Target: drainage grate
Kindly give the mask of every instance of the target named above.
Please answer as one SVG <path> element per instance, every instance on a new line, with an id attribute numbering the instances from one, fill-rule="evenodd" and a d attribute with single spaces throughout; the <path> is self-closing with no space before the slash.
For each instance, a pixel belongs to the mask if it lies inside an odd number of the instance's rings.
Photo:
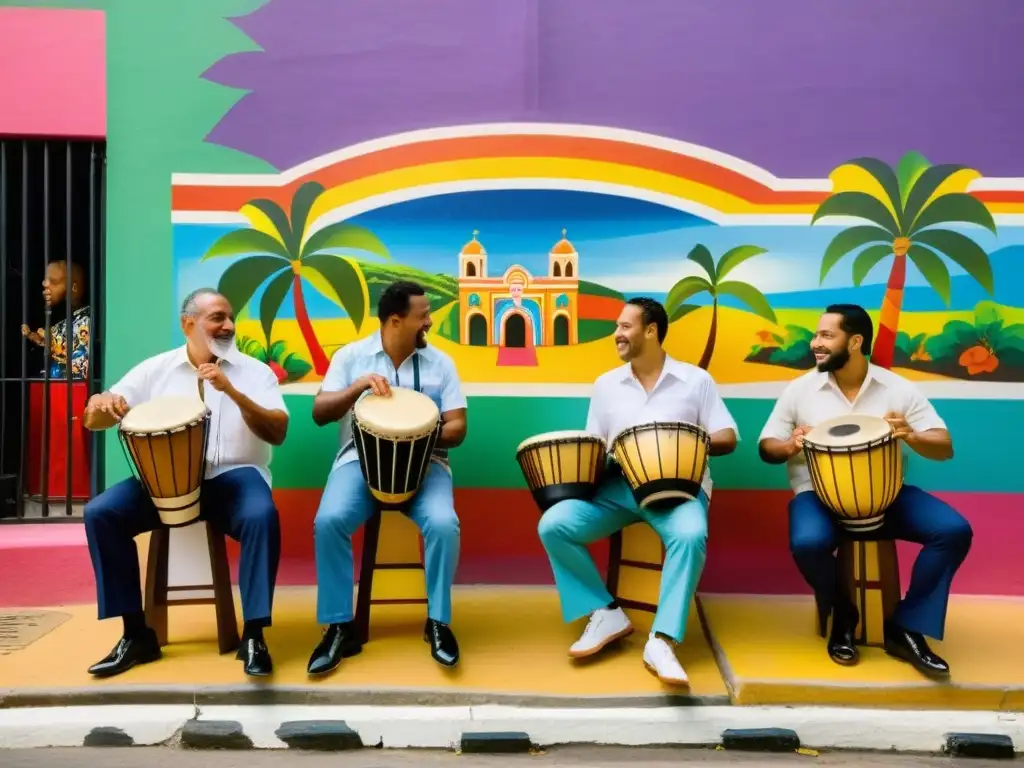
<path id="1" fill-rule="evenodd" d="M 24 649 L 58 627 L 69 619 L 71 615 L 54 611 L 26 611 L 18 613 L 0 613 L 0 656 L 8 655 L 14 652 Z"/>

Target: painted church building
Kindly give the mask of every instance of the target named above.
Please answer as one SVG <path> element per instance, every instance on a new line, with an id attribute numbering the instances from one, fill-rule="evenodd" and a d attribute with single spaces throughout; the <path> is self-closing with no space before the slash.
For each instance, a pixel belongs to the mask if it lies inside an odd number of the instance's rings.
<path id="1" fill-rule="evenodd" d="M 562 230 L 563 237 L 549 251 L 547 276 L 535 276 L 518 264 L 508 267 L 499 277 L 488 277 L 488 254 L 474 230 L 473 237 L 462 249 L 459 255 L 459 304 L 461 311 L 460 342 L 476 346 L 493 346 L 521 348 L 578 344 L 577 321 L 578 315 L 579 255 Z"/>

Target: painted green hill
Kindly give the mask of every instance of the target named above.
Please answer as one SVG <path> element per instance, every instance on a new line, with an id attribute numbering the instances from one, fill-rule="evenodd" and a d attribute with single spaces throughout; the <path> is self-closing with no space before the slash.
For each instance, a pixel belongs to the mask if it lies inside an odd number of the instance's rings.
<path id="1" fill-rule="evenodd" d="M 379 262 L 359 261 L 368 285 L 371 313 L 375 312 L 380 295 L 389 284 L 398 280 L 412 280 L 423 285 L 431 304 L 431 310 L 435 311 L 457 299 L 458 295 L 458 283 L 456 278 L 445 274 L 430 274 L 418 269 L 399 264 L 387 264 Z"/>

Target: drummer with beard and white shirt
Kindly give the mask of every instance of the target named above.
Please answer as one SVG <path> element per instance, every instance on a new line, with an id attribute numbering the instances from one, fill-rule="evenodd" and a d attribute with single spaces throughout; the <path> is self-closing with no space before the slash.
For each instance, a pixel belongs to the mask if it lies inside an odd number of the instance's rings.
<path id="1" fill-rule="evenodd" d="M 268 365 L 240 352 L 234 344 L 234 313 L 226 298 L 212 289 L 199 289 L 183 300 L 180 323 L 187 344 L 140 362 L 106 392 L 92 396 L 84 413 L 84 425 L 92 431 L 114 427 L 132 408 L 161 396 L 199 396 L 201 390 L 210 412 L 206 478 L 201 489 L 201 518 L 209 521 L 215 529 L 241 543 L 239 577 L 244 626 L 238 655 L 246 675 L 269 675 L 273 664 L 262 631 L 269 626 L 280 552 L 280 523 L 271 492 L 270 462 L 272 447 L 283 443 L 290 418 L 275 375 Z M 109 654 L 88 670 L 97 677 L 108 677 L 162 657 L 155 631 L 146 625 L 142 605 L 138 555 L 134 537 L 163 525 L 150 497 L 134 476 L 112 486 L 86 504 L 83 520 L 97 585 L 99 619 L 123 617 L 124 634 Z"/>
<path id="2" fill-rule="evenodd" d="M 691 602 L 706 559 L 707 521 L 712 485 L 709 470 L 705 472 L 698 497 L 667 510 L 653 511 L 640 509 L 621 471 L 610 465 L 592 501 L 572 499 L 556 503 L 543 514 L 537 530 L 551 563 L 566 623 L 590 616 L 581 637 L 569 648 L 569 657 L 582 658 L 596 654 L 612 642 L 634 631 L 628 617 L 610 594 L 586 547 L 640 520 L 648 522 L 666 545 L 657 613 L 642 655 L 645 667 L 665 683 L 684 686 L 689 682 L 673 648 L 684 639 Z M 626 364 L 600 376 L 594 385 L 585 431 L 602 437 L 609 445 L 623 429 L 655 421 L 681 421 L 698 425 L 710 434 L 712 456 L 726 455 L 735 450 L 739 432 L 710 375 L 699 367 L 668 357 L 662 346 L 669 325 L 665 307 L 651 298 L 628 299 L 616 323 L 615 338 L 618 354 Z"/>
<path id="3" fill-rule="evenodd" d="M 817 425 L 831 418 L 856 413 L 887 419 L 896 437 L 923 458 L 944 462 L 954 456 L 951 437 L 937 411 L 913 383 L 887 369 L 869 363 L 873 334 L 872 319 L 861 306 L 839 303 L 826 308 L 811 343 L 817 367 L 791 382 L 781 394 L 759 438 L 761 459 L 772 464 L 786 463 L 794 495 L 788 507 L 790 548 L 798 569 L 823 604 L 831 607 L 833 621 L 827 648 L 831 660 L 842 665 L 856 664 L 859 656 L 853 635 L 859 622 L 859 611 L 839 588 L 838 562 L 834 552 L 844 531 L 815 494 L 803 450 L 803 437 Z M 886 511 L 883 527 L 863 537 L 880 540 L 900 539 L 924 545 L 913 566 L 909 588 L 884 628 L 884 649 L 889 655 L 908 662 L 928 678 L 947 679 L 950 666 L 927 645 L 924 635 L 942 640 L 951 581 L 972 545 L 972 529 L 967 520 L 945 502 L 915 486 L 906 483 Z"/>

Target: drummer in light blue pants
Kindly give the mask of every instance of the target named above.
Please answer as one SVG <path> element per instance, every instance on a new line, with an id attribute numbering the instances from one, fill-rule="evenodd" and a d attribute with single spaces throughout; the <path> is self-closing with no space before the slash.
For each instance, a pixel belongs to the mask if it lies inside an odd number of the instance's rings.
<path id="1" fill-rule="evenodd" d="M 643 655 L 644 665 L 664 682 L 685 685 L 688 679 L 674 652 L 674 645 L 683 641 L 691 602 L 704 565 L 711 489 L 710 472 L 705 472 L 697 498 L 668 510 L 640 510 L 620 470 L 610 468 L 592 501 L 566 500 L 553 505 L 542 517 L 537 530 L 551 563 L 565 622 L 591 617 L 579 640 L 570 647 L 569 655 L 576 658 L 594 655 L 612 642 L 634 631 L 627 615 L 611 596 L 586 547 L 642 519 L 651 525 L 665 544 L 666 552 L 662 573 L 658 610 Z M 626 364 L 599 377 L 593 389 L 585 431 L 601 436 L 609 443 L 624 429 L 656 421 L 683 421 L 700 426 L 711 435 L 711 455 L 723 455 L 734 451 L 739 432 L 710 375 L 700 368 L 667 356 L 662 347 L 669 322 L 662 304 L 644 297 L 627 301 L 618 320 L 615 335 L 617 351 Z"/>
<path id="2" fill-rule="evenodd" d="M 428 611 L 424 632 L 434 659 L 447 667 L 458 662 L 459 646 L 449 626 L 451 619 L 451 590 L 460 550 L 460 528 L 453 502 L 453 483 L 446 452 L 461 443 L 466 433 L 466 403 L 454 363 L 448 355 L 426 344 L 426 334 L 430 327 L 429 302 L 421 285 L 399 280 L 381 294 L 378 310 L 382 331 L 344 347 L 334 355 L 314 404 L 313 419 L 320 425 L 340 421 L 341 448 L 331 470 L 314 523 L 318 590 L 317 621 L 327 627 L 307 666 L 309 674 L 323 674 L 337 667 L 342 658 L 359 653 L 361 646 L 353 621 L 354 567 L 351 536 L 371 517 L 376 508 L 361 470 L 352 435 L 351 408 L 365 392 L 386 393 L 391 385 L 413 388 L 431 397 L 441 413 L 443 428 L 424 481 L 409 508 L 408 515 L 421 530 L 424 540 Z"/>

